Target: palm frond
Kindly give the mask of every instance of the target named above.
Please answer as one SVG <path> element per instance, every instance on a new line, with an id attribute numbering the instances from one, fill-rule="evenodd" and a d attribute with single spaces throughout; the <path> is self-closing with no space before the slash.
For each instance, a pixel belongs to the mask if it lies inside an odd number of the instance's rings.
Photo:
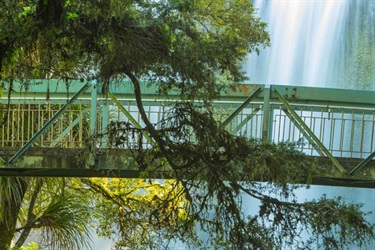
<path id="1" fill-rule="evenodd" d="M 21 204 L 24 193 L 26 188 L 26 184 L 25 180 L 17 177 L 0 177 L 0 223 L 5 223 L 6 225 L 11 217 L 12 207 L 16 207 L 16 206 Z"/>
<path id="2" fill-rule="evenodd" d="M 88 225 L 88 221 L 90 218 L 90 209 L 77 199 L 71 196 L 56 196 L 50 203 L 41 216 L 37 219 L 36 226 L 41 229 L 41 244 L 47 244 L 52 249 L 86 249 L 90 248 L 91 238 L 90 231 Z"/>

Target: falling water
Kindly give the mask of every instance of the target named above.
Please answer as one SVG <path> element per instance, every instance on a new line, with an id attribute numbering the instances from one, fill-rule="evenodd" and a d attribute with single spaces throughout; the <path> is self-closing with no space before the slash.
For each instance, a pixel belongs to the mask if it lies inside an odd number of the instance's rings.
<path id="1" fill-rule="evenodd" d="M 244 66 L 251 83 L 260 83 L 307 86 L 367 89 L 375 89 L 375 1 L 369 0 L 269 0 L 256 0 L 254 3 L 262 20 L 268 23 L 268 30 L 271 36 L 271 47 L 267 48 L 260 52 L 260 55 L 252 54 Z"/>

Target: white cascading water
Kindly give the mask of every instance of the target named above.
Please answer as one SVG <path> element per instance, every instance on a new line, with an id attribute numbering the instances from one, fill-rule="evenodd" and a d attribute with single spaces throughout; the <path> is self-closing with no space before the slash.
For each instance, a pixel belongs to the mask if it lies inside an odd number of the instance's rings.
<path id="1" fill-rule="evenodd" d="M 375 89 L 375 66 L 370 66 L 373 73 L 370 85 L 368 78 L 363 86 L 356 86 L 351 83 L 344 84 L 343 81 L 353 81 L 351 77 L 346 76 L 348 66 L 347 59 L 349 54 L 354 57 L 357 50 L 349 48 L 358 45 L 353 42 L 348 43 L 348 37 L 356 36 L 360 23 L 359 18 L 367 25 L 366 29 L 370 30 L 367 37 L 374 38 L 375 26 L 374 12 L 375 4 L 368 0 L 262 0 L 255 0 L 254 4 L 262 20 L 268 23 L 268 30 L 271 36 L 271 47 L 261 50 L 260 55 L 252 54 L 244 65 L 250 83 L 276 84 L 304 86 Z M 365 22 L 359 17 L 365 11 L 368 21 Z M 371 10 L 363 9 L 363 5 Z M 375 50 L 370 51 L 374 53 L 375 58 Z"/>

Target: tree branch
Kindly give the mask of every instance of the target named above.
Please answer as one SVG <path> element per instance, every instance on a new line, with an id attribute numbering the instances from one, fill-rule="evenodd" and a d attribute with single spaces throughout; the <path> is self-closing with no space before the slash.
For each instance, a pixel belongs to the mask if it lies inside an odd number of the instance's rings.
<path id="1" fill-rule="evenodd" d="M 30 232 L 35 225 L 35 221 L 36 217 L 33 211 L 35 206 L 36 200 L 40 192 L 44 182 L 42 178 L 38 178 L 36 181 L 36 185 L 30 203 L 28 211 L 28 215 L 26 225 L 23 227 L 16 230 L 17 231 L 23 230 L 20 236 L 15 244 L 15 247 L 20 247 L 23 245 L 27 238 Z"/>
<path id="2" fill-rule="evenodd" d="M 145 124 L 147 129 L 152 137 L 154 138 L 163 155 L 171 166 L 177 175 L 176 169 L 177 170 L 186 168 L 190 166 L 196 162 L 196 157 L 187 163 L 183 165 L 178 165 L 174 162 L 170 156 L 170 155 L 165 147 L 165 143 L 156 130 L 148 118 L 143 106 L 140 87 L 140 84 L 138 80 L 134 75 L 133 73 L 128 70 L 125 70 L 125 74 L 129 77 L 134 86 L 134 90 L 137 106 L 141 115 L 141 117 Z"/>

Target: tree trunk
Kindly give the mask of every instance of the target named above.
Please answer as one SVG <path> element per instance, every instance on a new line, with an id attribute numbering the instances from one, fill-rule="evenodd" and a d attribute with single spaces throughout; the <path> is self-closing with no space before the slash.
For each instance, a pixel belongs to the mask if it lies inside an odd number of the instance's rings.
<path id="1" fill-rule="evenodd" d="M 21 247 L 24 243 L 29 235 L 34 225 L 34 221 L 36 217 L 34 213 L 34 208 L 36 201 L 37 198 L 42 187 L 44 182 L 42 178 L 38 178 L 36 182 L 36 185 L 34 189 L 33 187 L 33 193 L 29 206 L 27 220 L 26 224 L 22 232 L 14 246 L 17 247 Z"/>
<path id="2" fill-rule="evenodd" d="M 4 212 L 0 215 L 0 250 L 7 250 L 11 246 L 12 240 L 14 237 L 17 221 L 18 215 L 21 207 L 22 201 L 27 189 L 28 185 L 25 179 L 17 177 L 1 177 L 4 178 L 10 178 L 14 180 L 14 186 L 12 189 L 4 190 L 0 190 L 3 194 L 9 190 L 10 194 L 6 196 L 4 195 L 5 200 L 1 200 Z"/>

